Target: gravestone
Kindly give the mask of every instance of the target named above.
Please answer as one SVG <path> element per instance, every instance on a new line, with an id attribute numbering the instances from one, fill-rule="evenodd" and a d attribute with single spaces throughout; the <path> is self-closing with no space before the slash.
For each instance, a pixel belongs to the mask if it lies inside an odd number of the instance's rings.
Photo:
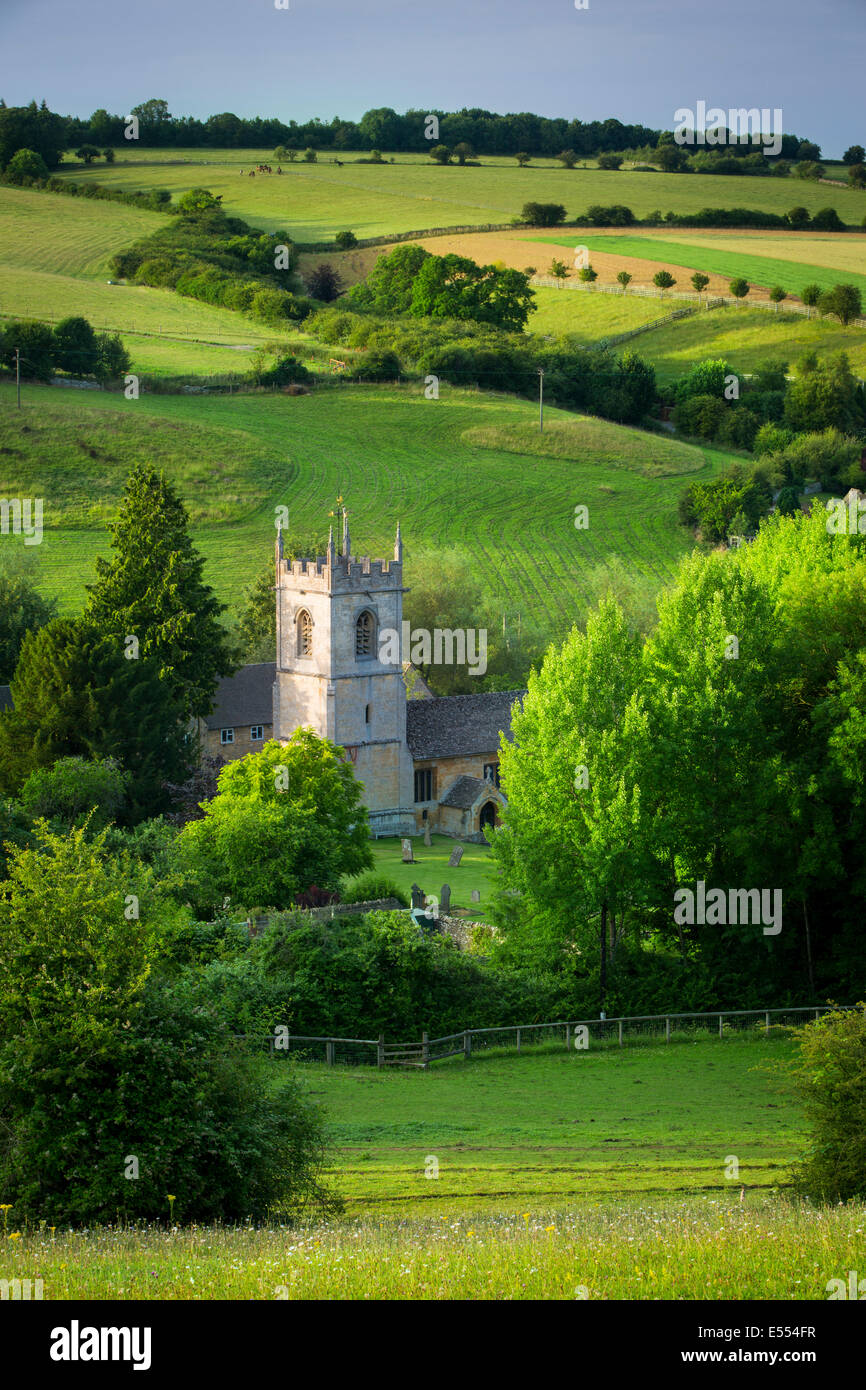
<path id="1" fill-rule="evenodd" d="M 449 858 L 448 865 L 450 867 L 459 867 L 464 851 L 463 846 L 459 845 L 453 849 Z"/>
<path id="2" fill-rule="evenodd" d="M 440 897 L 439 901 L 440 911 L 447 914 L 450 910 L 450 895 L 451 891 L 450 886 L 448 883 L 442 885 L 440 892 Z"/>
<path id="3" fill-rule="evenodd" d="M 424 838 L 423 842 L 426 847 L 431 847 L 432 845 L 430 826 L 429 820 L 424 822 Z"/>
<path id="4" fill-rule="evenodd" d="M 411 905 L 412 909 L 424 909 L 425 901 L 424 893 L 416 882 L 411 889 Z"/>
<path id="5" fill-rule="evenodd" d="M 414 863 L 414 859 L 412 841 L 408 838 L 402 839 L 402 863 Z"/>
<path id="6" fill-rule="evenodd" d="M 480 891 L 476 889 L 471 891 L 471 901 L 474 903 L 480 903 L 480 897 L 481 899 Z"/>

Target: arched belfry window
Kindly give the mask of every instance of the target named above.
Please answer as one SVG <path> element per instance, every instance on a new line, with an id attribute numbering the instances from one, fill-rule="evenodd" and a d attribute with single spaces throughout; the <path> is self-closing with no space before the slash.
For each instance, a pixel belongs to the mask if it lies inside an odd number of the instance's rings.
<path id="1" fill-rule="evenodd" d="M 311 615 L 305 608 L 298 613 L 296 621 L 297 639 L 297 656 L 304 657 L 312 655 L 312 631 L 313 627 Z"/>
<path id="2" fill-rule="evenodd" d="M 355 647 L 356 657 L 372 657 L 374 653 L 375 621 L 374 616 L 369 610 L 365 610 L 359 616 L 356 622 Z"/>

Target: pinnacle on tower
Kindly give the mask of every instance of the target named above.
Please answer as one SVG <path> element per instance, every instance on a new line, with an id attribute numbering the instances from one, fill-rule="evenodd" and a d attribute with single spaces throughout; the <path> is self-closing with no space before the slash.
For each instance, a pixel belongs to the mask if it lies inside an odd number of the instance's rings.
<path id="1" fill-rule="evenodd" d="M 350 555 L 350 538 L 348 516 L 348 510 L 344 506 L 343 511 L 343 557 L 348 562 Z"/>
<path id="2" fill-rule="evenodd" d="M 329 534 L 327 552 L 327 559 L 328 565 L 332 567 L 335 561 L 335 548 L 333 528 L 333 524 L 330 524 L 329 529 Z"/>
<path id="3" fill-rule="evenodd" d="M 277 542 L 277 555 L 279 560 L 282 560 L 283 556 L 283 541 L 282 520 L 279 520 L 277 527 L 278 531 Z"/>
<path id="4" fill-rule="evenodd" d="M 400 562 L 402 561 L 402 544 L 400 524 L 398 520 L 397 526 L 394 551 L 394 557 L 395 561 Z"/>

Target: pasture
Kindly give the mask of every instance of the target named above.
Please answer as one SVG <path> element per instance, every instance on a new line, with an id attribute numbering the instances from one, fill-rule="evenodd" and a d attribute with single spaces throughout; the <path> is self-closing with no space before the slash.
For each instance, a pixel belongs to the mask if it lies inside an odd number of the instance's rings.
<path id="1" fill-rule="evenodd" d="M 58 172 L 80 182 L 91 181 L 130 189 L 167 188 L 175 198 L 193 186 L 204 186 L 222 197 L 225 210 L 267 230 L 286 229 L 295 240 L 306 242 L 328 241 L 340 230 L 350 228 L 361 238 L 431 228 L 505 222 L 519 214 L 525 201 L 562 202 L 572 220 L 594 203 L 628 205 L 639 218 L 658 211 L 695 212 L 704 207 L 739 207 L 784 213 L 797 204 L 812 212 L 833 205 L 844 222 L 859 226 L 866 214 L 866 191 L 790 179 L 647 172 L 633 170 L 603 171 L 593 165 L 567 170 L 555 160 L 539 159 L 521 169 L 512 158 L 486 156 L 478 166 L 437 166 L 424 153 L 388 155 L 384 164 L 361 164 L 359 153 L 319 151 L 318 162 L 284 164 L 282 176 L 240 174 L 261 161 L 273 163 L 273 150 L 138 150 L 127 147 L 118 150 L 115 165 L 61 165 Z"/>
<path id="2" fill-rule="evenodd" d="M 582 235 L 579 240 L 591 252 L 603 253 L 608 273 L 602 277 L 613 282 L 619 263 L 633 273 L 638 268 L 634 283 L 650 283 L 657 267 L 661 266 L 680 273 L 678 284 L 681 289 L 689 289 L 688 279 L 691 272 L 702 271 L 723 282 L 739 276 L 764 289 L 779 284 L 791 294 L 799 295 L 804 286 L 814 282 L 823 290 L 832 288 L 842 277 L 866 293 L 866 239 L 854 238 L 856 244 L 845 258 L 861 268 L 860 272 L 847 267 L 843 271 L 809 263 L 802 252 L 797 259 L 782 259 L 765 252 L 758 253 L 721 248 L 713 237 L 694 238 L 688 243 L 666 238 L 608 234 L 602 236 Z M 533 240 L 573 249 L 575 237 L 538 237 Z M 710 293 L 723 287 L 711 282 Z M 792 235 L 788 250 L 797 250 Z"/>
<path id="3" fill-rule="evenodd" d="M 800 1143 L 797 1111 L 777 1087 L 773 1067 L 790 1053 L 787 1040 L 738 1037 L 570 1053 L 556 1052 L 460 1059 L 423 1073 L 304 1066 L 301 1075 L 330 1114 L 330 1180 L 348 1202 L 344 1217 L 239 1228 L 185 1226 L 179 1194 L 172 1225 L 160 1211 L 146 1229 L 105 1228 L 83 1231 L 18 1227 L 11 1210 L 1 1276 L 43 1279 L 45 1299 L 538 1299 L 827 1299 L 827 1284 L 866 1259 L 866 1209 L 861 1203 L 816 1210 L 779 1193 Z M 724 1176 L 732 1155 L 741 1164 L 738 1179 Z"/>
<path id="4" fill-rule="evenodd" d="M 531 401 L 445 387 L 438 402 L 425 400 L 422 387 L 340 386 L 293 398 L 278 394 L 201 397 L 144 395 L 136 402 L 105 392 L 76 392 L 26 385 L 22 411 L 4 409 L 0 429 L 5 495 L 44 497 L 43 584 L 69 612 L 79 609 L 95 556 L 107 550 L 105 523 L 119 502 L 128 468 L 137 459 L 163 466 L 191 509 L 193 537 L 206 558 L 206 576 L 223 602 L 234 603 L 272 552 L 275 505 L 288 505 L 291 529 L 323 526 L 338 494 L 348 500 L 356 546 L 373 556 L 390 553 L 396 517 L 402 522 L 410 583 L 413 550 L 454 547 L 462 552 L 509 619 L 545 620 L 556 631 L 567 630 L 591 601 L 600 572 L 617 557 L 632 576 L 659 587 L 671 578 L 679 559 L 693 543 L 677 519 L 677 500 L 685 482 L 714 477 L 731 456 L 643 431 L 555 410 L 546 411 L 545 442 L 527 452 L 537 408 Z M 589 506 L 589 529 L 574 529 L 576 505 Z M 14 385 L 0 386 L 0 403 L 14 403 Z"/>

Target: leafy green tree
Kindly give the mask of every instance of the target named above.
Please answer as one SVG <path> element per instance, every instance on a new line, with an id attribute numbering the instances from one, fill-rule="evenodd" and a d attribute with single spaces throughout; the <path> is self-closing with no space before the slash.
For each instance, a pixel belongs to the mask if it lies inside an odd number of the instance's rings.
<path id="1" fill-rule="evenodd" d="M 100 150 L 95 146 L 87 144 L 80 147 L 75 153 L 76 158 L 82 160 L 86 165 L 90 165 L 100 154 Z"/>
<path id="2" fill-rule="evenodd" d="M 570 275 L 570 270 L 563 260 L 555 259 L 551 263 L 549 272 L 552 277 L 561 282 L 565 281 Z"/>
<path id="3" fill-rule="evenodd" d="M 38 630 L 53 618 L 56 610 L 56 601 L 43 598 L 31 576 L 19 566 L 5 563 L 0 568 L 0 684 L 8 684 L 13 677 L 24 638 L 28 632 Z"/>
<path id="4" fill-rule="evenodd" d="M 221 211 L 222 196 L 213 194 L 208 190 L 202 187 L 195 187 L 182 195 L 177 204 L 177 211 L 182 217 L 197 218 L 210 213 Z"/>
<path id="5" fill-rule="evenodd" d="M 339 250 L 344 251 L 352 248 L 357 245 L 357 238 L 354 232 L 350 230 L 344 230 L 337 233 L 335 237 L 335 244 Z"/>
<path id="6" fill-rule="evenodd" d="M 821 288 L 818 284 L 810 283 L 801 289 L 800 296 L 802 303 L 810 310 L 817 305 L 820 299 L 822 292 Z"/>
<path id="7" fill-rule="evenodd" d="M 590 264 L 579 269 L 578 277 L 582 282 L 591 284 L 598 278 L 598 274 Z"/>
<path id="8" fill-rule="evenodd" d="M 304 152 L 303 157 L 304 161 L 310 163 L 317 162 L 317 153 L 315 149 L 309 146 Z"/>
<path id="9" fill-rule="evenodd" d="M 122 648 L 128 637 L 136 637 L 141 655 L 154 661 L 158 673 L 185 718 L 207 716 L 218 679 L 232 670 L 224 631 L 218 620 L 223 609 L 202 577 L 204 562 L 189 538 L 187 509 L 165 475 L 142 463 L 130 472 L 117 519 L 111 526 L 112 559 L 96 558 L 97 582 L 88 587 L 90 595 L 86 611 L 87 620 Z"/>
<path id="10" fill-rule="evenodd" d="M 22 786 L 18 799 L 22 808 L 30 818 L 58 822 L 68 829 L 87 819 L 89 830 L 100 830 L 117 818 L 125 806 L 130 777 L 114 759 L 59 758 L 51 767 L 38 767 L 31 772 Z"/>
<path id="11" fill-rule="evenodd" d="M 863 391 L 851 370 L 848 356 L 842 352 L 830 356 L 814 366 L 804 361 L 799 364 L 797 378 L 788 385 L 785 400 L 784 415 L 785 423 L 795 431 L 814 432 L 835 428 L 847 434 L 854 434 L 862 427 L 864 416 Z"/>
<path id="12" fill-rule="evenodd" d="M 97 356 L 94 373 L 101 382 L 115 381 L 129 372 L 132 366 L 130 355 L 126 348 L 120 335 L 103 332 L 96 335 L 95 343 Z"/>
<path id="13" fill-rule="evenodd" d="M 795 171 L 798 178 L 817 182 L 826 176 L 826 169 L 822 164 L 814 160 L 801 160 L 797 165 Z"/>
<path id="14" fill-rule="evenodd" d="M 577 161 L 577 156 L 574 150 L 568 149 L 561 152 L 557 157 L 566 169 L 573 169 Z"/>
<path id="15" fill-rule="evenodd" d="M 597 167 L 601 170 L 619 170 L 623 163 L 623 157 L 617 154 L 610 153 L 600 154 L 597 160 Z"/>
<path id="16" fill-rule="evenodd" d="M 860 162 L 850 166 L 848 172 L 848 180 L 852 187 L 860 189 L 866 187 L 866 164 Z"/>
<path id="17" fill-rule="evenodd" d="M 34 100 L 26 107 L 9 107 L 0 103 L 0 169 L 7 169 L 16 152 L 23 150 L 38 154 L 49 169 L 57 166 L 68 143 L 67 120 L 58 114 L 49 111 L 43 100 L 38 108 Z"/>
<path id="18" fill-rule="evenodd" d="M 450 164 L 452 155 L 450 149 L 443 144 L 438 144 L 431 147 L 429 151 L 429 157 L 441 165 Z"/>
<path id="19" fill-rule="evenodd" d="M 405 243 L 389 254 L 380 256 L 365 281 L 351 288 L 346 300 L 353 306 L 392 316 L 410 313 L 415 280 L 431 254 L 419 246 Z"/>
<path id="20" fill-rule="evenodd" d="M 622 288 L 624 294 L 633 277 L 629 272 L 623 270 L 618 272 L 616 278 Z"/>
<path id="21" fill-rule="evenodd" d="M 286 908 L 313 885 L 324 890 L 336 891 L 341 878 L 373 866 L 367 817 L 361 802 L 361 785 L 337 748 L 308 729 L 298 729 L 286 744 L 269 741 L 260 752 L 231 763 L 220 772 L 217 796 L 205 805 L 205 818 L 186 824 L 177 841 L 178 863 L 192 900 L 200 910 L 214 910 L 225 897 L 247 908 L 263 907 Z"/>
<path id="22" fill-rule="evenodd" d="M 697 272 L 690 277 L 690 282 L 700 298 L 700 296 L 710 283 L 710 277 L 700 272 Z"/>
<path id="23" fill-rule="evenodd" d="M 845 230 L 845 225 L 834 208 L 830 207 L 818 210 L 812 218 L 811 229 L 819 231 L 841 232 Z"/>
<path id="24" fill-rule="evenodd" d="M 55 336 L 51 327 L 38 321 L 22 320 L 13 320 L 8 322 L 0 339 L 0 359 L 6 368 L 14 371 L 16 366 L 16 350 L 19 355 L 21 377 L 47 381 L 51 379 L 54 369 Z"/>
<path id="25" fill-rule="evenodd" d="M 125 854 L 113 859 L 105 850 L 105 833 L 92 841 L 82 829 L 59 837 L 42 828 L 35 847 L 12 851 L 9 881 L 0 888 L 0 1182 L 19 1219 L 92 1223 L 128 1219 L 224 1220 L 265 1219 L 271 1210 L 289 1215 L 308 1203 L 329 1204 L 318 1179 L 323 1153 L 321 1120 L 291 1079 L 274 1093 L 252 1058 L 240 1053 L 210 998 L 190 980 L 170 985 L 150 976 L 171 907 L 153 890 L 152 877 Z M 129 1155 L 139 1166 L 130 1182 Z"/>
<path id="26" fill-rule="evenodd" d="M 463 141 L 458 143 L 454 146 L 453 153 L 457 158 L 459 166 L 465 166 L 467 159 L 472 159 L 474 153 L 472 147 L 469 143 Z"/>
<path id="27" fill-rule="evenodd" d="M 866 1195 L 866 1130 L 861 1119 L 866 1109 L 866 1009 L 861 1007 L 847 1011 L 837 1008 L 812 1022 L 798 1033 L 799 1052 L 789 1069 L 792 1086 L 804 1109 L 810 1143 L 808 1153 L 794 1168 L 795 1184 L 800 1193 L 817 1202 L 845 1202 Z"/>
<path id="28" fill-rule="evenodd" d="M 788 298 L 788 294 L 784 287 L 776 285 L 772 287 L 769 292 L 769 297 L 776 307 L 776 312 L 778 312 L 778 305 Z"/>
<path id="29" fill-rule="evenodd" d="M 729 287 L 730 292 L 736 300 L 743 301 L 749 292 L 751 287 L 748 281 L 741 277 L 737 277 L 730 282 Z"/>
<path id="30" fill-rule="evenodd" d="M 54 328 L 54 362 L 56 367 L 71 374 L 82 376 L 95 374 L 99 359 L 99 352 L 95 332 L 87 319 L 79 316 L 70 316 L 60 321 Z"/>
<path id="31" fill-rule="evenodd" d="M 866 162 L 866 150 L 862 145 L 854 144 L 847 149 L 843 156 L 843 163 L 850 166 Z"/>
<path id="32" fill-rule="evenodd" d="M 808 210 L 802 205 L 798 205 L 786 214 L 787 220 L 793 229 L 798 230 L 804 229 L 811 223 L 811 216 Z"/>
<path id="33" fill-rule="evenodd" d="M 655 273 L 653 277 L 653 284 L 662 291 L 662 297 L 665 290 L 672 288 L 676 283 L 675 279 L 668 271 L 662 270 Z"/>
<path id="34" fill-rule="evenodd" d="M 640 647 L 616 602 L 608 598 L 588 619 L 585 634 L 574 629 L 560 649 L 550 649 L 538 674 L 530 674 L 528 694 L 512 716 L 513 743 L 503 737 L 499 764 L 509 800 L 502 827 L 493 838 L 493 855 L 502 873 L 502 891 L 498 897 L 497 920 L 504 939 L 503 952 L 513 961 L 571 971 L 579 966 L 598 973 L 600 1004 L 606 1004 L 607 973 L 626 934 L 629 917 L 648 891 L 648 829 L 642 811 L 644 791 L 636 778 L 646 731 L 639 697 Z M 519 894 L 519 908 L 515 910 L 513 893 Z"/>
<path id="35" fill-rule="evenodd" d="M 705 359 L 697 364 L 684 376 L 677 381 L 675 389 L 678 401 L 689 397 L 708 395 L 723 398 L 726 384 L 726 379 L 731 373 L 731 368 L 724 359 Z"/>
<path id="36" fill-rule="evenodd" d="M 49 170 L 42 156 L 36 151 L 29 149 L 19 149 L 13 154 L 5 168 L 4 175 L 6 181 L 15 184 L 23 183 L 27 180 L 40 179 L 45 179 L 49 177 Z"/>
<path id="37" fill-rule="evenodd" d="M 533 226 L 554 226 L 565 221 L 566 213 L 566 208 L 562 204 L 544 203 L 531 201 L 524 204 L 520 216 L 521 221 Z"/>
<path id="38" fill-rule="evenodd" d="M 665 144 L 658 149 L 656 161 L 663 172 L 670 173 L 687 172 L 688 168 L 688 156 L 684 148 L 675 144 Z"/>
<path id="39" fill-rule="evenodd" d="M 424 261 L 415 279 L 410 310 L 414 316 L 468 319 L 491 323 L 510 332 L 524 329 L 529 314 L 534 308 L 534 293 L 529 286 L 528 277 L 516 270 L 498 269 L 493 265 L 480 266 L 470 259 L 451 254 L 442 257 L 430 256 Z"/>
<path id="40" fill-rule="evenodd" d="M 50 766 L 61 757 L 116 758 L 131 775 L 129 818 L 137 820 L 144 814 L 154 815 L 168 805 L 162 783 L 181 780 L 188 754 L 184 724 L 169 689 L 158 678 L 154 664 L 146 659 L 126 660 L 123 642 L 101 635 L 84 623 L 65 619 L 55 619 L 25 637 L 11 687 L 13 707 L 0 714 L 0 789 L 15 794 L 35 768 Z"/>
<path id="41" fill-rule="evenodd" d="M 515 156 L 520 168 L 524 167 L 531 162 L 531 155 L 524 151 L 520 151 Z"/>
<path id="42" fill-rule="evenodd" d="M 861 292 L 857 286 L 852 284 L 836 284 L 832 290 L 821 294 L 817 305 L 822 316 L 832 314 L 839 318 L 840 322 L 846 326 L 854 320 L 862 316 L 862 303 Z"/>
<path id="43" fill-rule="evenodd" d="M 392 349 L 375 347 L 366 351 L 353 369 L 353 378 L 359 381 L 398 381 L 402 374 L 402 366 L 399 356 Z"/>

